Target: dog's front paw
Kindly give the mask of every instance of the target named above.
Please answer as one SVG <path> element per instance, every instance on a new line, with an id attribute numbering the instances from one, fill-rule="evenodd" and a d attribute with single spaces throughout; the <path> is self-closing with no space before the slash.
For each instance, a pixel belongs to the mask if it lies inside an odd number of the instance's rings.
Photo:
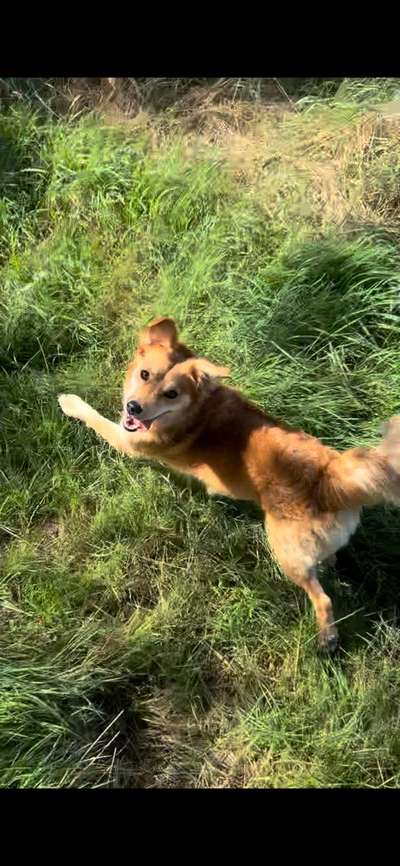
<path id="1" fill-rule="evenodd" d="M 67 416 L 81 420 L 85 420 L 90 409 L 90 407 L 79 396 L 72 394 L 60 394 L 58 397 L 59 404 L 62 410 Z"/>

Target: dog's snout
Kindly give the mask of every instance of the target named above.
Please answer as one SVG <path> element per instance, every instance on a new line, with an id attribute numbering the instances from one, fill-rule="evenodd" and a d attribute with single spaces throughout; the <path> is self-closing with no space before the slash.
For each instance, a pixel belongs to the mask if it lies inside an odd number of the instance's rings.
<path id="1" fill-rule="evenodd" d="M 137 401 L 133 400 L 132 400 L 127 403 L 127 411 L 129 415 L 135 416 L 139 415 L 142 411 L 142 407 Z"/>

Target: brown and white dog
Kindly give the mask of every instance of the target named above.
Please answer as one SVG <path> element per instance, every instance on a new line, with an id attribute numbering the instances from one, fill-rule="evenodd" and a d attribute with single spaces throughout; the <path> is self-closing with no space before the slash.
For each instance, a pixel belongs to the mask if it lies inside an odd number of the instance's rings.
<path id="1" fill-rule="evenodd" d="M 127 370 L 123 392 L 123 413 L 119 424 L 106 419 L 76 395 L 59 395 L 59 402 L 65 414 L 83 421 L 113 447 L 129 455 L 155 459 L 203 482 L 209 492 L 257 503 L 264 512 L 266 529 L 273 554 L 286 575 L 305 590 L 313 603 L 319 627 L 320 647 L 333 651 L 337 644 L 337 632 L 330 599 L 323 590 L 317 578 L 317 566 L 346 544 L 358 525 L 362 506 L 387 501 L 400 503 L 400 416 L 395 416 L 387 423 L 384 437 L 376 448 L 354 448 L 341 454 L 301 431 L 290 430 L 247 401 L 240 393 L 220 382 L 230 371 L 197 356 L 179 341 L 175 322 L 169 318 L 160 318 L 151 323 L 140 336 L 137 351 Z"/>

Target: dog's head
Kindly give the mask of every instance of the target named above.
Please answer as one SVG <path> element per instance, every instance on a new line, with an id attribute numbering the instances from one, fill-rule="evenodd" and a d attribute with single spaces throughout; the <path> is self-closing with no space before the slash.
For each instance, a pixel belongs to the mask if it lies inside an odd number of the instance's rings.
<path id="1" fill-rule="evenodd" d="M 140 334 L 137 351 L 128 368 L 124 383 L 122 424 L 128 432 L 145 432 L 151 429 L 156 433 L 177 424 L 191 408 L 198 404 L 204 396 L 205 390 L 214 378 L 229 376 L 229 369 L 215 365 L 203 358 L 195 358 L 191 350 L 178 341 L 177 327 L 171 318 L 161 318 L 154 321 Z"/>

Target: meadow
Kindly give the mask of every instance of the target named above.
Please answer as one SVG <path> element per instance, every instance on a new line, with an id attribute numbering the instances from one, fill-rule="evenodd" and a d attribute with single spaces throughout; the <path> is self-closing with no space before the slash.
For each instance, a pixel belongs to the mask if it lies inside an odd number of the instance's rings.
<path id="1" fill-rule="evenodd" d="M 341 638 L 341 652 L 331 660 L 319 656 L 313 614 L 306 596 L 280 573 L 269 552 L 258 510 L 249 505 L 209 496 L 198 486 L 165 469 L 118 455 L 87 429 L 61 415 L 57 393 L 75 392 L 112 419 L 120 417 L 122 379 L 140 328 L 154 315 L 174 316 L 185 341 L 200 354 L 231 368 L 231 382 L 267 411 L 341 449 L 375 443 L 384 419 L 400 411 L 400 81 L 350 80 L 332 89 L 283 98 L 272 106 L 250 94 L 183 115 L 175 107 L 127 115 L 86 109 L 58 112 L 27 94 L 0 105 L 0 787 L 273 787 L 398 787 L 400 779 L 399 511 L 390 507 L 369 509 L 350 545 L 339 554 L 336 571 L 326 566 L 320 576 L 334 602 Z"/>

